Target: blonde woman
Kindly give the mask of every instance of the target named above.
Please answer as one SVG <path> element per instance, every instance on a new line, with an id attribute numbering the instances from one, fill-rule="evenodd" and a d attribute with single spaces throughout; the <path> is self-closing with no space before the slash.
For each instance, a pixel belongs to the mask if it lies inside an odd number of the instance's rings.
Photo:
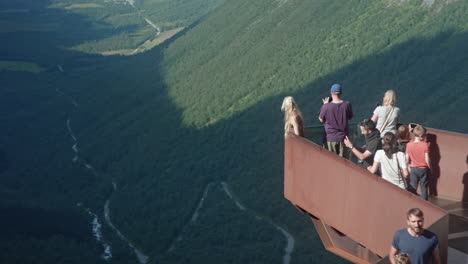
<path id="1" fill-rule="evenodd" d="M 400 111 L 399 107 L 395 107 L 396 98 L 394 90 L 389 90 L 384 94 L 382 105 L 377 107 L 374 111 L 371 119 L 376 123 L 376 128 L 380 131 L 382 139 L 386 132 L 391 132 L 396 135 L 396 126 L 399 121 Z"/>
<path id="2" fill-rule="evenodd" d="M 281 108 L 281 111 L 285 114 L 284 118 L 284 122 L 285 136 L 286 136 L 290 133 L 300 136 L 304 137 L 304 124 L 302 114 L 299 109 L 293 97 L 288 96 L 284 98 Z"/>

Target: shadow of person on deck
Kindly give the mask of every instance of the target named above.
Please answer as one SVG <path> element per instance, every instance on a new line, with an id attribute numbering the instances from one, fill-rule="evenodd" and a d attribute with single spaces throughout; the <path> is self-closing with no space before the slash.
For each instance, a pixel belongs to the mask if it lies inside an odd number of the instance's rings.
<path id="1" fill-rule="evenodd" d="M 434 134 L 428 133 L 427 136 L 427 141 L 429 144 L 429 148 L 431 167 L 428 184 L 428 194 L 432 196 L 436 196 L 438 195 L 437 186 L 440 176 L 440 165 L 439 165 L 441 158 L 439 146 L 437 142 L 437 136 Z"/>

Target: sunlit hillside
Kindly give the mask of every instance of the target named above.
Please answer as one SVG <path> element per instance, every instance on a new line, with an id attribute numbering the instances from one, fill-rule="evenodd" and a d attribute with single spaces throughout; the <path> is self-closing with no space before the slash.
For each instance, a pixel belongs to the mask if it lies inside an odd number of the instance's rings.
<path id="1" fill-rule="evenodd" d="M 86 0 L 50 0 L 48 8 L 61 11 L 67 14 L 81 16 L 90 23 L 91 27 L 101 32 L 91 37 L 83 38 L 81 43 L 67 48 L 84 52 L 99 53 L 103 55 L 132 55 L 149 50 L 196 21 L 221 4 L 224 0 L 179 0 L 175 1 L 165 0 L 102 0 L 98 1 Z"/>
<path id="2" fill-rule="evenodd" d="M 316 115 L 331 83 L 343 83 L 344 98 L 352 102 L 356 120 L 369 117 L 387 89 L 395 89 L 403 122 L 417 122 L 430 127 L 468 133 L 466 118 L 468 91 L 468 1 L 326 0 L 245 0 L 111 1 L 19 0 L 0 4 L 0 101 L 2 128 L 0 135 L 0 232 L 0 263 L 348 263 L 324 250 L 311 222 L 283 198 L 283 131 L 281 101 L 285 95 L 295 96 L 308 125 L 317 125 Z M 127 56 L 103 56 L 98 52 L 132 50 Z M 156 30 L 151 23 L 157 26 L 164 38 L 153 43 Z M 169 36 L 163 34 L 179 28 Z"/>

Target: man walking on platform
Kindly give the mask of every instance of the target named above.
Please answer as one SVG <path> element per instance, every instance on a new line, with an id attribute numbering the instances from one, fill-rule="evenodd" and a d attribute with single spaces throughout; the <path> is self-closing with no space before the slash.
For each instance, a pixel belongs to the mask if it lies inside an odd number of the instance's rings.
<path id="1" fill-rule="evenodd" d="M 341 99 L 342 91 L 342 86 L 339 84 L 332 84 L 330 91 L 330 97 L 322 99 L 323 104 L 319 113 L 318 119 L 322 123 L 324 123 L 326 138 L 324 145 L 328 150 L 337 154 L 343 158 L 345 155 L 344 139 L 348 134 L 348 120 L 352 119 L 353 115 L 351 103 L 348 101 L 344 101 Z"/>
<path id="2" fill-rule="evenodd" d="M 439 241 L 437 235 L 423 228 L 424 222 L 424 213 L 418 208 L 412 208 L 407 213 L 407 228 L 401 229 L 395 232 L 389 254 L 390 263 L 395 264 L 395 255 L 398 253 L 407 253 L 410 257 L 411 263 L 416 264 L 440 264 Z"/>

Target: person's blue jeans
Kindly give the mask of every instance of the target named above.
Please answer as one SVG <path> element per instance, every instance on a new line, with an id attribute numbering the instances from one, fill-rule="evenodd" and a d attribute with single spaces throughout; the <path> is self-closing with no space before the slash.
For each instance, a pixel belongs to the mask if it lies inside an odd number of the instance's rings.
<path id="1" fill-rule="evenodd" d="M 417 194 L 418 183 L 419 184 L 421 192 L 421 198 L 425 200 L 428 200 L 428 192 L 427 188 L 429 175 L 429 169 L 427 168 L 411 167 L 410 170 L 410 183 L 411 191 Z"/>

